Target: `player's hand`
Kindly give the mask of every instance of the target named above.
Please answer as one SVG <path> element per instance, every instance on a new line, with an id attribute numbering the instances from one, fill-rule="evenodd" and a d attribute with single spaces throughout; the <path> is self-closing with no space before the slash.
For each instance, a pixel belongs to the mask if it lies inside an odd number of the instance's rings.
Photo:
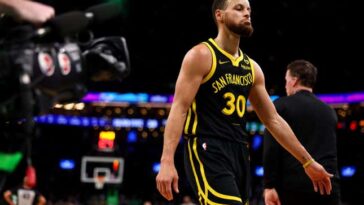
<path id="1" fill-rule="evenodd" d="M 306 175 L 307 174 L 308 175 L 312 182 L 314 187 L 315 192 L 317 192 L 319 191 L 321 195 L 327 194 L 328 195 L 331 193 L 332 187 L 330 178 L 334 176 L 333 175 L 327 172 L 322 165 L 321 165 L 315 161 L 305 168 Z"/>
<path id="2" fill-rule="evenodd" d="M 264 192 L 264 197 L 265 205 L 281 205 L 277 191 L 273 188 L 271 189 L 265 189 Z"/>
<path id="3" fill-rule="evenodd" d="M 13 16 L 20 21 L 26 21 L 38 26 L 44 23 L 55 16 L 55 11 L 53 7 L 40 3 L 27 0 L 18 0 L 13 6 L 12 11 L 13 9 Z"/>
<path id="4" fill-rule="evenodd" d="M 160 192 L 162 196 L 168 200 L 172 200 L 173 198 L 172 187 L 174 192 L 179 193 L 178 185 L 178 181 L 179 177 L 174 164 L 172 163 L 161 163 L 160 171 L 159 172 L 156 178 L 156 183 L 158 191 Z"/>

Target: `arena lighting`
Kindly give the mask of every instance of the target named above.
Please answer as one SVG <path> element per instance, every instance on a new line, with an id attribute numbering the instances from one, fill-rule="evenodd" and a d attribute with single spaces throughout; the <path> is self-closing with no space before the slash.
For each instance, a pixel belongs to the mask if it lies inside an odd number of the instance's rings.
<path id="1" fill-rule="evenodd" d="M 358 125 L 359 124 L 355 121 L 351 121 L 349 126 L 351 131 L 355 131 L 357 129 Z"/>
<path id="2" fill-rule="evenodd" d="M 364 120 L 360 120 L 359 123 L 360 126 L 363 127 L 364 127 Z"/>
<path id="3" fill-rule="evenodd" d="M 166 118 L 165 120 L 164 118 L 162 121 L 162 126 L 165 127 L 167 122 Z"/>
<path id="4" fill-rule="evenodd" d="M 111 102 L 115 102 L 134 103 L 148 103 L 149 101 L 150 95 L 146 93 L 125 93 L 107 92 L 103 92 L 97 93 L 91 92 L 93 93 L 89 93 L 81 100 L 84 102 L 92 102 L 96 103 L 97 102 L 99 103 L 104 102 L 102 103 Z"/>
<path id="5" fill-rule="evenodd" d="M 114 128 L 121 127 L 126 127 L 139 128 L 148 127 L 145 124 L 146 120 L 145 120 L 141 118 L 115 118 L 113 119 L 112 120 L 112 127 L 116 127 Z"/>
<path id="6" fill-rule="evenodd" d="M 246 128 L 248 132 L 253 133 L 257 132 L 259 127 L 259 123 L 257 122 L 247 122 L 246 124 Z"/>
<path id="7" fill-rule="evenodd" d="M 113 131 L 101 131 L 99 134 L 99 139 L 108 140 L 114 141 L 115 139 L 115 132 Z"/>
<path id="8" fill-rule="evenodd" d="M 123 128 L 145 128 L 152 129 L 157 128 L 164 127 L 167 119 L 153 119 L 131 118 L 113 118 L 97 117 L 75 116 L 60 115 L 52 114 L 46 114 L 48 115 L 39 116 L 34 118 L 36 123 L 40 124 L 44 124 L 61 125 L 68 126 L 91 127 L 100 127 Z"/>
<path id="9" fill-rule="evenodd" d="M 259 130 L 258 129 L 259 133 L 264 133 L 265 129 L 265 128 L 264 124 L 260 123 Z"/>
<path id="10" fill-rule="evenodd" d="M 113 160 L 112 164 L 112 168 L 114 172 L 117 172 L 119 168 L 120 164 L 119 160 Z"/>
<path id="11" fill-rule="evenodd" d="M 148 119 L 146 122 L 147 128 L 152 129 L 158 128 L 158 120 L 152 119 Z"/>
<path id="12" fill-rule="evenodd" d="M 255 135 L 254 137 L 253 135 L 252 142 L 252 149 L 254 150 L 258 150 L 261 146 L 263 141 L 263 137 L 260 135 Z"/>
<path id="13" fill-rule="evenodd" d="M 109 152 L 114 150 L 114 146 L 115 136 L 116 135 L 114 131 L 103 131 L 99 132 L 98 146 L 98 150 L 100 151 L 104 151 Z"/>
<path id="14" fill-rule="evenodd" d="M 129 131 L 127 135 L 127 142 L 129 143 L 133 143 L 137 142 L 137 132 L 134 130 L 130 131 Z"/>
<path id="15" fill-rule="evenodd" d="M 21 152 L 7 153 L 9 152 L 0 152 L 0 172 L 5 172 L 12 173 L 17 167 L 17 166 L 22 159 L 23 157 L 23 153 Z"/>
<path id="16" fill-rule="evenodd" d="M 168 100 L 170 99 L 169 96 L 165 95 L 151 95 L 149 99 L 150 102 L 159 103 L 167 103 L 171 102 Z"/>
<path id="17" fill-rule="evenodd" d="M 172 103 L 173 101 L 173 95 L 171 94 L 164 95 L 158 94 L 136 93 L 126 93 L 106 92 L 90 92 L 84 96 L 82 100 L 83 102 L 102 103 L 129 103 L 133 104 L 138 103 Z M 279 96 L 270 96 L 270 97 L 272 101 L 276 100 Z M 248 100 L 247 102 L 247 106 L 250 106 L 250 102 Z"/>
<path id="18" fill-rule="evenodd" d="M 265 176 L 264 175 L 264 170 L 263 166 L 256 166 L 255 168 L 255 172 L 254 172 L 256 176 L 261 177 Z"/>
<path id="19" fill-rule="evenodd" d="M 81 100 L 84 102 L 115 102 L 138 103 L 148 103 L 152 102 L 161 103 L 173 103 L 173 95 L 155 95 L 144 93 L 127 93 L 105 92 L 90 92 Z M 317 97 L 323 101 L 329 104 L 351 103 L 355 103 L 364 102 L 364 92 L 356 92 L 352 93 L 330 94 L 317 94 Z M 269 97 L 273 101 L 279 98 L 276 94 Z M 248 99 L 247 106 L 252 105 Z"/>
<path id="20" fill-rule="evenodd" d="M 356 166 L 343 166 L 341 169 L 341 176 L 347 178 L 353 177 L 355 175 L 357 167 L 356 169 Z"/>
<path id="21" fill-rule="evenodd" d="M 329 104 L 333 104 L 348 103 L 357 103 L 364 102 L 364 92 L 356 92 L 354 93 L 336 94 L 317 94 L 317 97 L 323 101 Z"/>
<path id="22" fill-rule="evenodd" d="M 154 162 L 152 166 L 154 167 L 152 167 L 153 173 L 158 173 L 160 170 L 160 163 L 159 162 L 155 162 L 155 164 Z"/>
<path id="23" fill-rule="evenodd" d="M 71 159 L 61 159 L 59 162 L 59 167 L 63 170 L 74 170 L 75 166 L 75 161 Z"/>
<path id="24" fill-rule="evenodd" d="M 345 123 L 343 122 L 338 122 L 337 124 L 337 128 L 340 129 L 344 129 L 345 127 Z"/>

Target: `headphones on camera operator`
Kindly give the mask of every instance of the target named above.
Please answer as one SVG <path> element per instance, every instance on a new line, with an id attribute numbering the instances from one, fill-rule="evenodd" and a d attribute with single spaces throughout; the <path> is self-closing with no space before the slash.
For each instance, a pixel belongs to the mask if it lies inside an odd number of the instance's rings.
<path id="1" fill-rule="evenodd" d="M 87 81 L 103 81 L 122 80 L 130 73 L 130 64 L 128 48 L 125 38 L 121 36 L 102 37 L 97 39 L 91 39 L 86 43 L 79 43 L 77 37 L 79 33 L 87 30 L 94 25 L 100 24 L 121 14 L 121 6 L 114 3 L 106 3 L 91 7 L 85 11 L 72 11 L 57 16 L 45 23 L 43 27 L 37 28 L 31 25 L 21 25 L 8 30 L 0 42 L 0 122 L 6 120 L 15 120 L 46 113 L 55 103 L 63 103 L 79 101 L 85 94 L 87 90 Z"/>

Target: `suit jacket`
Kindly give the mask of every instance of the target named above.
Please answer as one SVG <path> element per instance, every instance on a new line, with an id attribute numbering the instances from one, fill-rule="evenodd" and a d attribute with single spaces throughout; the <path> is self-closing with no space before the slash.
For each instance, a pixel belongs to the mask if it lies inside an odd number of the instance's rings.
<path id="1" fill-rule="evenodd" d="M 291 127 L 298 139 L 317 162 L 324 166 L 327 171 L 335 175 L 332 181 L 334 193 L 339 191 L 337 159 L 337 141 L 336 136 L 337 116 L 335 110 L 320 100 L 312 93 L 308 91 L 301 90 L 293 95 L 277 99 L 274 103 L 278 112 L 287 122 Z M 265 188 L 273 188 L 313 192 L 313 186 L 311 181 L 305 173 L 303 168 L 299 161 L 292 156 L 291 154 L 278 144 L 271 134 L 266 130 L 264 136 L 263 160 L 264 170 L 264 184 Z"/>

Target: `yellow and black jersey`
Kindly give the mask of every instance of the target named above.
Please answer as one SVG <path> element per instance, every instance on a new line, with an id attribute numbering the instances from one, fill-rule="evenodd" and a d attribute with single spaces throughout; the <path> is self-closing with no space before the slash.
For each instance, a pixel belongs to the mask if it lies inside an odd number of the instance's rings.
<path id="1" fill-rule="evenodd" d="M 192 136 L 217 137 L 235 141 L 246 142 L 248 134 L 246 130 L 246 124 L 244 116 L 246 112 L 248 98 L 250 89 L 254 81 L 254 69 L 252 61 L 246 54 L 239 50 L 240 55 L 237 59 L 219 47 L 214 40 L 210 38 L 207 42 L 203 42 L 209 49 L 213 57 L 211 70 L 204 79 L 189 109 L 184 128 L 184 135 L 188 137 Z"/>

